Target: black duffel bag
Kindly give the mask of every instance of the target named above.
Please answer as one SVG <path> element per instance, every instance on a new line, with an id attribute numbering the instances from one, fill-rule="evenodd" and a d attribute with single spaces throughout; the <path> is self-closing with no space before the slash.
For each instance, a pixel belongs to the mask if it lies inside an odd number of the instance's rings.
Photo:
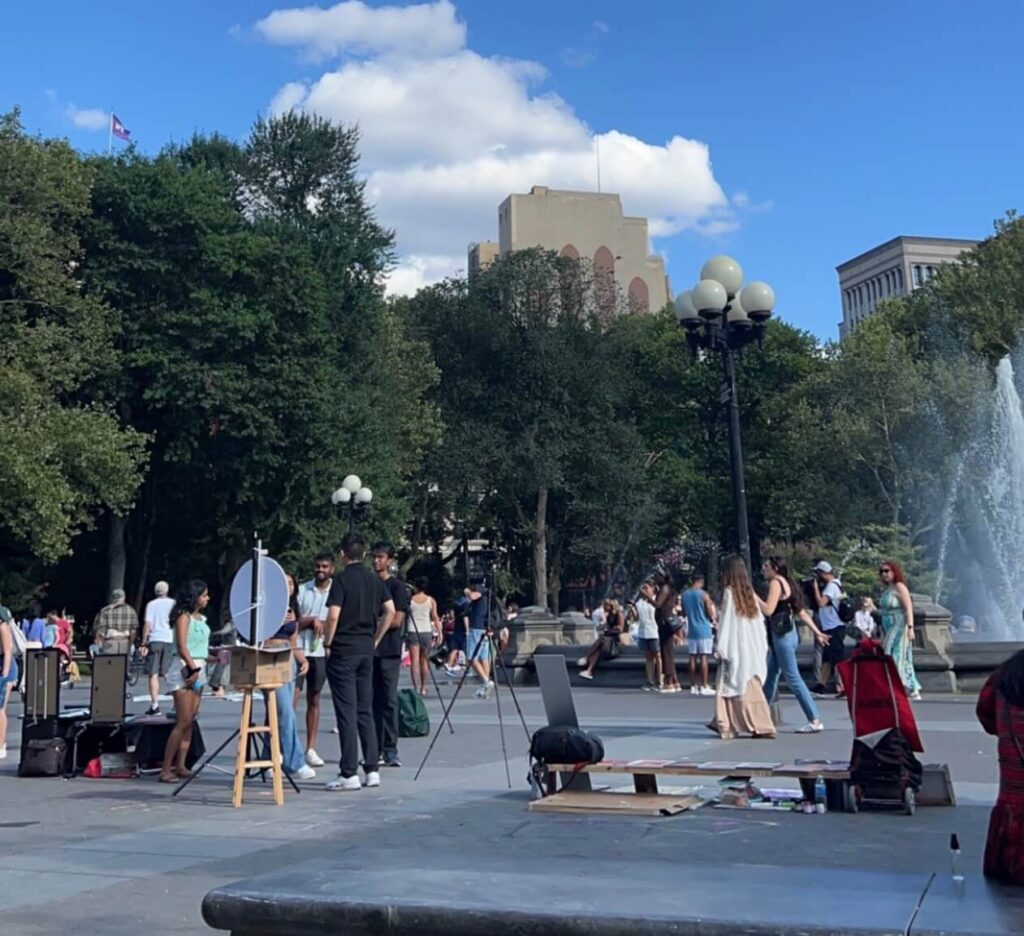
<path id="1" fill-rule="evenodd" d="M 63 775 L 67 756 L 67 744 L 63 738 L 39 738 L 26 740 L 22 747 L 21 758 L 18 768 L 18 777 L 54 777 Z"/>
<path id="2" fill-rule="evenodd" d="M 597 763 L 604 759 L 604 749 L 602 741 L 597 736 L 577 728 L 565 726 L 548 726 L 538 730 L 532 735 L 530 753 L 532 758 L 544 764 L 590 764 Z"/>

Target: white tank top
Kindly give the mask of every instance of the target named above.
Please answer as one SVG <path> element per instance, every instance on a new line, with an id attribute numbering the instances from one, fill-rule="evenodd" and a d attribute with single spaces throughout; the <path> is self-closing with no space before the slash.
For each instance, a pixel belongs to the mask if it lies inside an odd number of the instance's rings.
<path id="1" fill-rule="evenodd" d="M 432 603 L 429 598 L 421 603 L 414 600 L 410 600 L 410 613 L 416 628 L 409 628 L 409 632 L 414 634 L 417 632 L 423 636 L 429 636 L 431 633 L 431 611 Z"/>

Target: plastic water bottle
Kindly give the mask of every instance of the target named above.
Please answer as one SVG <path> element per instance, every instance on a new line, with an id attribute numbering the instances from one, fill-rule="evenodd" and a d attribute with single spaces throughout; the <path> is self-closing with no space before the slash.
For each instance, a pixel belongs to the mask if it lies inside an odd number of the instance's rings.
<path id="1" fill-rule="evenodd" d="M 827 800 L 826 785 L 823 777 L 818 776 L 815 782 L 815 796 L 816 812 L 822 813 L 827 811 Z"/>
<path id="2" fill-rule="evenodd" d="M 960 870 L 959 861 L 961 852 L 957 833 L 952 833 L 950 839 L 951 861 L 952 869 L 951 867 L 952 878 L 954 882 L 961 883 L 964 881 L 964 876 Z"/>

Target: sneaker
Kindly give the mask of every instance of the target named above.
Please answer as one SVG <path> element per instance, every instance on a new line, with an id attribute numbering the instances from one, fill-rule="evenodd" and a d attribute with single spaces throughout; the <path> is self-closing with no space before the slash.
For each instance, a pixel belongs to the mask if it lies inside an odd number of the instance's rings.
<path id="1" fill-rule="evenodd" d="M 593 681 L 594 677 L 593 673 L 584 670 L 579 673 L 580 678 Z"/>
<path id="2" fill-rule="evenodd" d="M 695 685 L 691 685 L 689 690 L 690 696 L 700 696 L 702 693 L 700 687 Z"/>
<path id="3" fill-rule="evenodd" d="M 699 690 L 699 695 L 704 696 L 716 696 L 716 690 L 709 686 L 702 686 Z"/>
<path id="4" fill-rule="evenodd" d="M 585 669 L 587 665 L 587 657 L 582 657 L 577 660 L 577 667 L 581 669 Z"/>
<path id="5" fill-rule="evenodd" d="M 161 714 L 160 709 L 158 705 L 151 705 L 146 711 L 146 716 L 157 716 Z"/>
<path id="6" fill-rule="evenodd" d="M 330 733 L 334 735 L 338 735 L 339 734 L 339 730 L 336 725 L 330 728 Z"/>
<path id="7" fill-rule="evenodd" d="M 362 784 L 357 776 L 346 777 L 340 774 L 335 779 L 328 782 L 325 786 L 326 790 L 331 791 L 349 791 L 361 789 Z"/>
<path id="8" fill-rule="evenodd" d="M 460 677 L 462 673 L 462 668 L 458 667 L 450 667 L 446 666 L 445 669 L 446 673 L 449 677 L 456 678 Z"/>
<path id="9" fill-rule="evenodd" d="M 370 771 L 366 773 L 365 778 L 364 785 L 369 788 L 375 787 L 379 787 L 381 782 L 379 771 Z"/>
<path id="10" fill-rule="evenodd" d="M 817 722 L 810 722 L 796 731 L 796 733 L 803 734 L 821 733 L 824 729 L 823 722 L 819 721 Z"/>
<path id="11" fill-rule="evenodd" d="M 324 761 L 312 747 L 306 751 L 305 758 L 306 764 L 311 767 L 316 768 L 322 767 L 326 764 Z"/>
<path id="12" fill-rule="evenodd" d="M 311 767 L 305 764 L 300 769 L 292 773 L 293 778 L 304 781 L 314 779 L 316 776 L 316 771 Z"/>
<path id="13" fill-rule="evenodd" d="M 922 695 L 920 691 L 916 691 L 909 696 L 911 701 L 922 701 Z"/>
<path id="14" fill-rule="evenodd" d="M 642 691 L 649 692 L 658 691 L 658 687 L 651 683 L 646 683 L 641 687 Z"/>
<path id="15" fill-rule="evenodd" d="M 6 759 L 8 752 L 6 744 L 0 746 L 0 759 Z"/>
<path id="16" fill-rule="evenodd" d="M 477 698 L 486 699 L 490 698 L 494 685 L 492 680 L 488 679 L 477 691 L 475 694 Z"/>
<path id="17" fill-rule="evenodd" d="M 383 766 L 391 768 L 397 768 L 402 766 L 398 756 L 396 752 L 385 752 Z"/>

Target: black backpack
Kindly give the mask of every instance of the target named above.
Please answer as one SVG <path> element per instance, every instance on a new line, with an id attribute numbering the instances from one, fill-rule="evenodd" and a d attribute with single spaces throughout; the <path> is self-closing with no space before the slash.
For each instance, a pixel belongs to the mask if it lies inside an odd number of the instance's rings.
<path id="1" fill-rule="evenodd" d="M 855 619 L 855 606 L 848 596 L 845 592 L 841 594 L 836 610 L 840 621 L 845 624 L 852 623 Z"/>
<path id="2" fill-rule="evenodd" d="M 597 763 L 604 759 L 604 749 L 602 741 L 597 736 L 577 728 L 566 726 L 547 726 L 537 730 L 531 738 L 530 754 L 533 759 L 544 764 L 590 764 Z"/>

